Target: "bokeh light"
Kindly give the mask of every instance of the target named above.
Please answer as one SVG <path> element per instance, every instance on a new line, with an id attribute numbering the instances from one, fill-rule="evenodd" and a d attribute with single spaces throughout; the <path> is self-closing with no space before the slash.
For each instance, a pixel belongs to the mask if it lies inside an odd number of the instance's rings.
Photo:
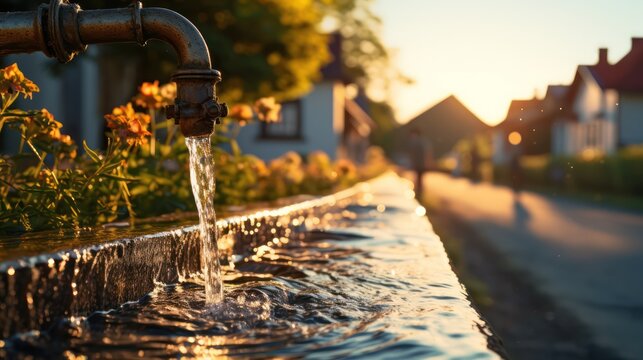
<path id="1" fill-rule="evenodd" d="M 516 131 L 512 131 L 508 136 L 508 140 L 510 144 L 515 145 L 519 145 L 522 141 L 522 137 L 520 133 Z"/>

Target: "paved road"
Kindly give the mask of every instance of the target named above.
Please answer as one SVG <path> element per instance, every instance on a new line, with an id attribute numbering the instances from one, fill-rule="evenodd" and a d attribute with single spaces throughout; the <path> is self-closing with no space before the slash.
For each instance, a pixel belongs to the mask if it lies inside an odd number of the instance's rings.
<path id="1" fill-rule="evenodd" d="M 438 203 L 467 222 L 483 235 L 503 254 L 507 256 L 513 266 L 530 274 L 543 292 L 550 295 L 564 307 L 573 313 L 593 331 L 599 344 L 611 348 L 624 357 L 634 359 L 643 359 L 643 214 L 604 208 L 566 199 L 557 198 L 526 192 L 516 198 L 509 188 L 483 184 L 474 184 L 464 179 L 455 179 L 443 174 L 432 173 L 425 176 L 425 187 L 429 201 Z"/>

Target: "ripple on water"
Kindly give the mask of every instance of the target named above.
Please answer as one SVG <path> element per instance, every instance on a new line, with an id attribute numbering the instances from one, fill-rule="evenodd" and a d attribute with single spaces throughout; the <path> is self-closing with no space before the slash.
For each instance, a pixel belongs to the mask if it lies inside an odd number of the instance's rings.
<path id="1" fill-rule="evenodd" d="M 393 229 L 363 232 L 351 226 L 370 214 L 359 209 L 356 219 L 353 215 L 334 224 L 334 230 L 309 232 L 305 237 L 293 235 L 291 241 L 262 256 L 238 259 L 234 266 L 223 267 L 225 290 L 223 302 L 214 305 L 206 304 L 204 292 L 205 282 L 201 276 L 176 284 L 157 285 L 154 291 L 137 301 L 127 303 L 114 310 L 94 313 L 88 316 L 63 319 L 46 332 L 23 333 L 6 340 L 6 347 L 11 355 L 56 356 L 80 354 L 94 357 L 129 358 L 144 357 L 213 356 L 310 357 L 316 358 L 363 357 L 427 358 L 431 357 L 494 358 L 495 354 L 487 350 L 486 337 L 477 326 L 483 322 L 471 308 L 457 280 L 444 261 L 434 261 L 444 256 L 442 248 L 435 238 L 419 236 L 407 241 L 405 246 L 391 246 L 392 242 L 384 239 L 396 239 L 399 234 Z"/>

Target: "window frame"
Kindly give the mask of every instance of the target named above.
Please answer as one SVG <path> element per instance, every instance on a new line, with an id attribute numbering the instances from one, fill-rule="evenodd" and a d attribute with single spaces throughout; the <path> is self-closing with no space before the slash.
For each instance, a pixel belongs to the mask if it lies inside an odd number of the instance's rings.
<path id="1" fill-rule="evenodd" d="M 301 100 L 299 99 L 282 103 L 282 111 L 285 106 L 294 106 L 296 110 L 295 124 L 296 128 L 295 132 L 292 134 L 272 134 L 269 132 L 269 128 L 273 123 L 260 122 L 260 133 L 257 139 L 264 140 L 285 140 L 294 141 L 303 140 L 303 136 L 302 132 L 303 128 L 302 105 Z M 281 112 L 280 117 L 282 116 L 283 112 Z"/>

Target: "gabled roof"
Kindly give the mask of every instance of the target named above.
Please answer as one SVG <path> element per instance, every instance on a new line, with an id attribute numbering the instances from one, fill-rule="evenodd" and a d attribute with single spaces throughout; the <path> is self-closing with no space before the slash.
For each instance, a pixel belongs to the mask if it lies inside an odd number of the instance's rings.
<path id="1" fill-rule="evenodd" d="M 592 76 L 603 89 L 614 89 L 619 91 L 632 92 L 643 92 L 643 38 L 632 38 L 632 46 L 630 52 L 615 64 L 609 64 L 605 56 L 601 58 L 597 64 L 589 66 L 585 66 Z"/>
<path id="2" fill-rule="evenodd" d="M 545 123 L 551 122 L 555 119 L 561 119 L 567 116 L 571 110 L 571 106 L 568 106 L 567 97 L 570 90 L 570 86 L 564 85 L 549 85 L 544 98 L 540 99 L 535 96 L 531 99 L 523 100 L 514 100 L 511 102 L 504 121 L 497 125 L 496 128 L 500 129 L 513 131 L 528 127 L 533 128 L 541 126 Z"/>
<path id="3" fill-rule="evenodd" d="M 474 114 L 461 102 L 455 96 L 451 95 L 446 98 L 417 116 L 407 123 L 396 129 L 395 134 L 395 140 L 400 149 L 404 149 L 410 132 L 414 130 L 420 131 L 422 137 L 431 141 L 434 154 L 437 158 L 449 152 L 459 140 L 485 131 L 490 127 L 483 122 Z"/>
<path id="4" fill-rule="evenodd" d="M 504 121 L 497 125 L 498 128 L 514 127 L 518 124 L 532 121 L 539 117 L 542 109 L 543 101 L 535 96 L 531 99 L 515 100 L 511 102 Z"/>

